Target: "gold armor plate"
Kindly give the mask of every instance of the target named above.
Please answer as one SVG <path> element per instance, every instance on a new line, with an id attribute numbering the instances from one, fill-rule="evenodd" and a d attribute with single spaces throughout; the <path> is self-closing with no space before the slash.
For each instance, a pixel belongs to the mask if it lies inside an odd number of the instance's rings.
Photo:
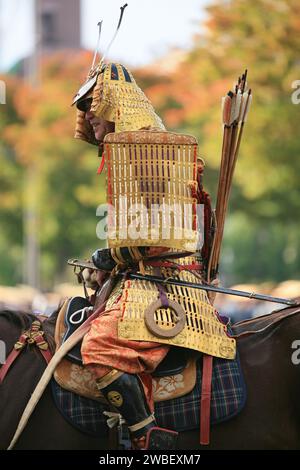
<path id="1" fill-rule="evenodd" d="M 193 349 L 217 357 L 229 359 L 235 359 L 236 345 L 235 339 L 230 337 L 227 331 L 227 326 L 221 322 L 215 309 L 209 302 L 206 292 L 202 290 L 172 285 L 165 286 L 168 299 L 179 303 L 185 311 L 186 319 L 184 327 L 176 336 L 169 338 L 158 337 L 147 329 L 144 317 L 148 306 L 159 298 L 158 287 L 150 281 L 131 280 L 125 281 L 120 302 L 124 314 L 118 325 L 118 337 L 131 340 L 150 341 Z M 175 324 L 172 320 L 172 309 L 162 308 L 157 311 L 156 323 L 159 328 L 168 330 L 174 328 Z M 175 276 L 181 280 L 200 284 L 202 282 L 192 272 L 182 271 Z M 170 269 L 161 268 L 162 276 L 167 277 L 171 275 Z M 147 266 L 147 271 L 151 273 L 151 268 Z"/>

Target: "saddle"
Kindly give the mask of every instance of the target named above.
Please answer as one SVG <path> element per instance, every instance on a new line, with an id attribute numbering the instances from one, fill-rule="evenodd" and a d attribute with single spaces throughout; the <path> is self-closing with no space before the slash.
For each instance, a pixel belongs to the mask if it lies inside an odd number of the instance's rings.
<path id="1" fill-rule="evenodd" d="M 201 355 L 197 352 L 173 346 L 167 355 L 152 374 L 154 402 L 158 402 L 180 397 L 190 392 L 195 387 L 196 381 L 196 361 Z M 82 364 L 81 351 L 81 342 L 74 347 L 60 363 L 55 370 L 54 377 L 57 383 L 63 388 L 81 396 L 102 402 L 106 402 L 100 391 L 96 387 L 95 379 L 91 371 Z M 56 324 L 55 333 L 56 348 L 58 349 L 63 343 L 88 317 L 92 313 L 93 307 L 87 299 L 80 297 L 73 297 L 65 302 L 59 313 Z"/>

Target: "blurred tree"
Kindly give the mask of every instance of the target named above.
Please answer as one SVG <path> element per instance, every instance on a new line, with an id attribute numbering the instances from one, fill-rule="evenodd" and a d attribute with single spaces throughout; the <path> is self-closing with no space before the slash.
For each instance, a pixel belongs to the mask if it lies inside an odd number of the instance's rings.
<path id="1" fill-rule="evenodd" d="M 1 131 L 2 141 L 0 155 L 3 170 L 1 176 L 1 198 L 0 217 L 3 224 L 0 251 L 4 253 L 6 262 L 0 266 L 0 282 L 12 283 L 21 281 L 22 249 L 22 207 L 25 195 L 22 183 L 26 169 L 34 162 L 38 170 L 38 179 L 35 187 L 30 189 L 37 194 L 39 205 L 39 233 L 41 248 L 42 286 L 49 289 L 53 282 L 61 281 L 66 275 L 66 260 L 71 257 L 88 256 L 92 250 L 104 243 L 96 238 L 97 217 L 96 212 L 97 205 L 105 201 L 103 178 L 96 175 L 97 165 L 97 149 L 74 139 L 75 111 L 70 105 L 71 98 L 81 83 L 82 72 L 87 70 L 91 60 L 90 54 L 82 53 L 77 56 L 67 57 L 62 54 L 53 55 L 42 63 L 41 85 L 36 91 L 20 80 L 8 78 L 7 84 L 9 100 L 8 106 L 3 107 Z M 11 248 L 7 252 L 7 244 Z"/>

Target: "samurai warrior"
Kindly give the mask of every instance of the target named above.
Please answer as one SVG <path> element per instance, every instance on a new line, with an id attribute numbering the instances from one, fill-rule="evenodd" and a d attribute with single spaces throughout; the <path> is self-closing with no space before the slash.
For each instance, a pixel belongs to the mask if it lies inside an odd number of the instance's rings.
<path id="1" fill-rule="evenodd" d="M 92 321 L 90 330 L 84 337 L 81 349 L 83 363 L 94 375 L 98 389 L 125 420 L 129 428 L 133 449 L 175 449 L 177 435 L 176 431 L 159 428 L 156 424 L 151 389 L 151 374 L 166 356 L 172 346 L 176 346 L 220 357 L 233 358 L 235 354 L 235 342 L 228 334 L 205 290 L 174 286 L 126 277 L 126 272 L 147 274 L 200 284 L 206 279 L 211 241 L 211 214 L 209 197 L 202 187 L 203 160 L 198 157 L 197 143 L 194 137 L 167 132 L 161 120 L 127 68 L 119 63 L 102 64 L 90 78 L 88 85 L 75 98 L 77 110 L 76 137 L 98 147 L 102 156 L 102 166 L 106 168 L 107 201 L 111 208 L 108 212 L 108 248 L 94 252 L 93 261 L 97 269 L 98 288 L 111 271 L 123 270 L 124 276 L 116 280 L 115 285 L 106 302 L 105 309 Z M 144 216 L 140 217 L 133 237 L 130 231 L 134 222 L 132 207 L 139 205 Z M 197 219 L 197 208 L 202 207 L 202 225 Z"/>
<path id="2" fill-rule="evenodd" d="M 122 64 L 104 62 L 105 52 L 99 64 L 95 67 L 96 49 L 93 63 L 86 82 L 75 96 L 73 102 L 77 108 L 75 138 L 97 146 L 102 160 L 99 170 L 106 169 L 106 188 L 108 208 L 107 227 L 107 248 L 98 250 L 92 255 L 95 293 L 92 301 L 96 317 L 91 322 L 90 329 L 83 339 L 81 350 L 82 362 L 95 378 L 97 388 L 128 425 L 133 449 L 176 449 L 177 432 L 158 427 L 155 419 L 151 375 L 174 346 L 211 356 L 235 358 L 235 340 L 230 337 L 212 304 L 214 298 L 202 289 L 183 286 L 180 281 L 201 285 L 206 282 L 213 282 L 215 277 L 210 264 L 213 240 L 212 215 L 209 196 L 204 190 L 202 184 L 204 162 L 198 155 L 197 140 L 192 136 L 167 132 L 162 121 L 128 69 Z M 177 279 L 178 285 L 168 285 L 163 282 L 167 278 Z M 120 26 L 125 6 L 122 6 L 116 34 Z M 107 275 L 113 288 L 106 290 Z M 155 281 L 147 280 L 147 276 L 157 276 Z M 132 278 L 132 274 L 141 274 L 142 278 Z M 105 308 L 98 306 L 105 299 Z M 99 42 L 101 31 L 101 21 L 99 25 Z"/>

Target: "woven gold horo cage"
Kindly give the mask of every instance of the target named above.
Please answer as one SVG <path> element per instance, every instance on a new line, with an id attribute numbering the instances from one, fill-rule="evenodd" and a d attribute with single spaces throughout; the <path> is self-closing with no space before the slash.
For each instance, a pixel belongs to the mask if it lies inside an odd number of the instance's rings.
<path id="1" fill-rule="evenodd" d="M 156 247 L 166 247 L 172 251 L 196 252 L 199 239 L 200 225 L 197 219 L 197 140 L 191 136 L 159 131 L 137 131 L 108 134 L 105 139 L 105 158 L 107 170 L 107 200 L 109 204 L 108 219 L 108 244 L 110 248 L 149 246 Z M 118 325 L 118 335 L 122 338 L 132 340 L 149 341 L 189 348 L 219 357 L 231 359 L 235 357 L 235 340 L 227 334 L 227 327 L 220 320 L 217 312 L 210 303 L 206 292 L 200 289 L 173 285 L 161 285 L 145 280 L 125 280 L 116 287 L 107 303 L 108 309 L 118 300 L 123 314 Z M 162 265 L 158 268 L 146 262 L 144 267 L 146 274 L 155 274 L 165 278 L 169 277 L 201 285 L 201 271 L 196 256 L 190 255 L 178 259 L 170 268 Z M 167 303 L 161 304 L 162 294 Z"/>
<path id="2" fill-rule="evenodd" d="M 191 136 L 161 131 L 137 131 L 108 134 L 105 139 L 105 156 L 107 172 L 108 232 L 108 246 L 112 248 L 146 246 L 166 247 L 171 249 L 192 251 L 196 250 L 198 240 L 197 221 L 197 203 L 192 190 L 196 188 L 197 142 L 195 138 Z"/>

